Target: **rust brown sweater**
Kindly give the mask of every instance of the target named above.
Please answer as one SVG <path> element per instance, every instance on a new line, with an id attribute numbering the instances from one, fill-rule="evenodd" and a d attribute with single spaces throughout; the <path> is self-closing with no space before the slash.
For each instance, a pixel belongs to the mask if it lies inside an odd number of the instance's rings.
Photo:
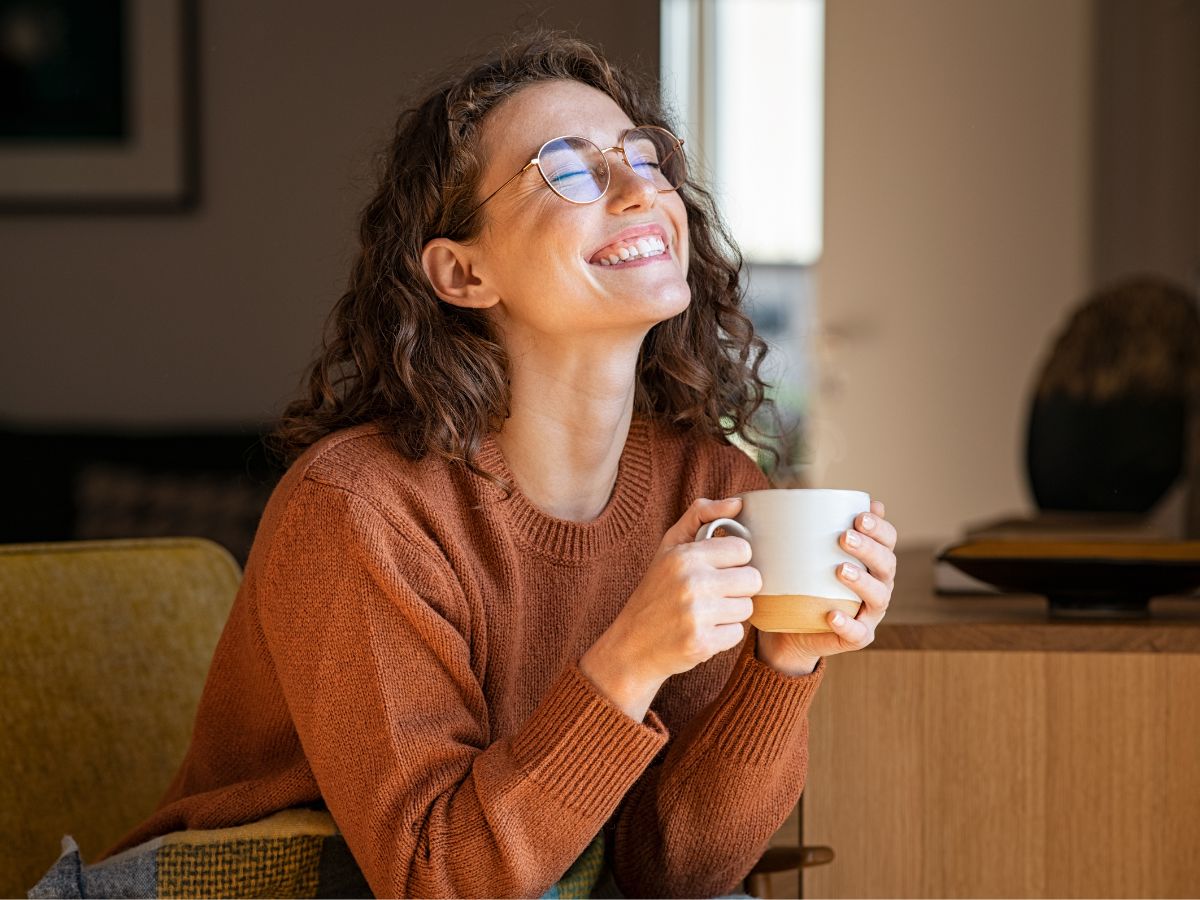
<path id="1" fill-rule="evenodd" d="M 174 830 L 239 825 L 287 807 L 325 802 L 376 896 L 541 896 L 604 827 L 616 884 L 629 896 L 706 896 L 729 892 L 746 873 L 799 798 L 806 772 L 807 711 L 826 664 L 806 676 L 788 677 L 754 659 L 754 629 L 742 645 L 666 682 L 643 722 L 636 722 L 607 700 L 577 668 L 577 661 L 613 620 L 642 577 L 664 534 L 693 500 L 767 486 L 765 478 L 741 450 L 712 440 L 695 441 L 635 417 L 622 457 L 613 494 L 602 516 L 586 524 L 546 516 L 518 491 L 507 500 L 495 485 L 457 465 L 434 459 L 412 462 L 401 457 L 375 425 L 343 430 L 320 441 L 289 469 L 267 505 L 233 610 L 214 656 L 186 759 L 156 812 L 108 853 Z M 493 439 L 487 440 L 477 461 L 515 484 Z"/>

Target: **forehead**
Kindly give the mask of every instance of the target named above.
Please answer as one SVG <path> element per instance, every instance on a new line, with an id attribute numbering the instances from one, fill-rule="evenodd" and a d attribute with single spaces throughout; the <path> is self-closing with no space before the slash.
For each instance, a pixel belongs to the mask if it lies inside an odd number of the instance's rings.
<path id="1" fill-rule="evenodd" d="M 489 167 L 514 165 L 518 167 L 528 161 L 545 141 L 564 135 L 576 135 L 588 138 L 603 148 L 617 144 L 620 134 L 635 125 L 615 101 L 603 92 L 579 82 L 558 80 L 532 84 L 521 89 L 494 109 L 484 125 L 482 141 Z"/>

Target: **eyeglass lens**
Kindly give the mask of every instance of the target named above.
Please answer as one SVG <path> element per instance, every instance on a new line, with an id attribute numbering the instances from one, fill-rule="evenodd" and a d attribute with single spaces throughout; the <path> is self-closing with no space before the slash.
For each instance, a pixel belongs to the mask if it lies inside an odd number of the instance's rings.
<path id="1" fill-rule="evenodd" d="M 578 203 L 592 202 L 602 196 L 609 183 L 610 173 L 609 162 L 594 143 L 583 138 L 563 137 L 548 142 L 541 150 L 538 159 L 541 172 L 548 185 L 566 200 Z M 686 160 L 673 135 L 663 129 L 649 127 L 630 130 L 622 141 L 628 163 L 637 174 L 651 182 L 662 192 L 677 189 L 687 180 Z"/>

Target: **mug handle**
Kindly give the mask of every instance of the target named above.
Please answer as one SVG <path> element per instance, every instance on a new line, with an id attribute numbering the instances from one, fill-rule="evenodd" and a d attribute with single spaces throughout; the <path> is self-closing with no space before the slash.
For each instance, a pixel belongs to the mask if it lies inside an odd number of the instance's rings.
<path id="1" fill-rule="evenodd" d="M 751 541 L 751 532 L 743 525 L 732 518 L 719 518 L 703 525 L 696 533 L 695 541 L 708 540 L 718 528 L 724 528 L 747 541 Z"/>

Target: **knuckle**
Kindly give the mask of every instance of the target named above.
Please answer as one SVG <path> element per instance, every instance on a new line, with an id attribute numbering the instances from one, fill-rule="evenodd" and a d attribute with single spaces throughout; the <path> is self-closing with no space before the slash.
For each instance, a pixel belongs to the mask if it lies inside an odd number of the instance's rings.
<path id="1" fill-rule="evenodd" d="M 894 556 L 889 553 L 882 553 L 878 559 L 872 567 L 878 579 L 885 582 L 894 578 L 896 564 Z"/>

